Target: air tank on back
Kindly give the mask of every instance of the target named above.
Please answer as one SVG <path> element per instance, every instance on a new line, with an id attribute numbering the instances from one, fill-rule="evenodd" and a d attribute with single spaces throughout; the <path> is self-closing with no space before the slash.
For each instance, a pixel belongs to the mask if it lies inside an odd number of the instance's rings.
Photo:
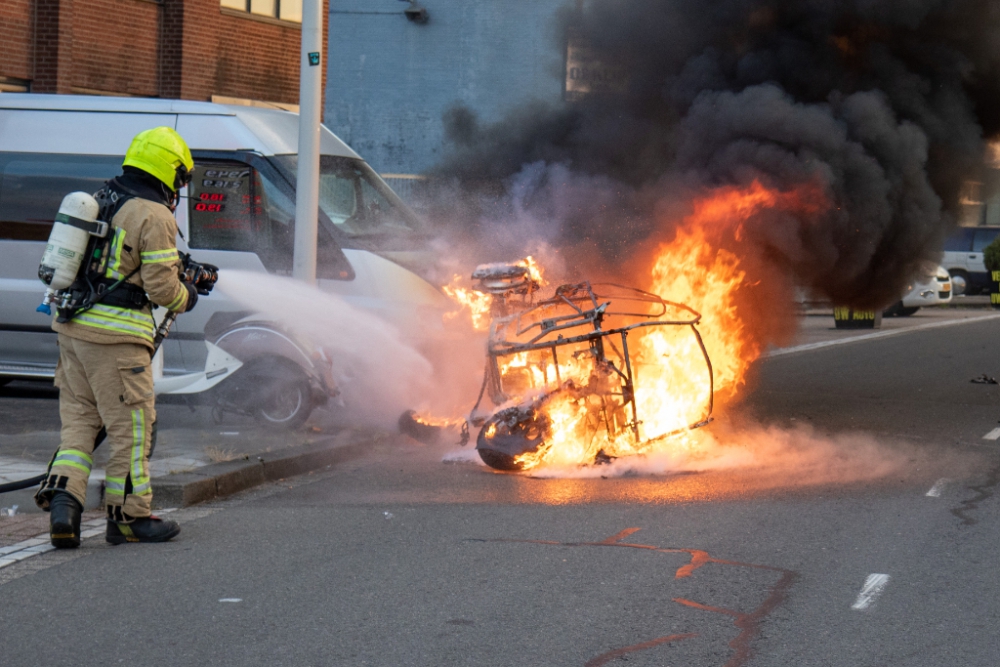
<path id="1" fill-rule="evenodd" d="M 87 248 L 90 235 L 103 236 L 107 231 L 107 223 L 98 223 L 99 205 L 94 197 L 84 192 L 72 192 L 64 197 L 54 222 L 38 271 L 38 276 L 51 290 L 56 291 L 68 288 L 76 279 Z"/>

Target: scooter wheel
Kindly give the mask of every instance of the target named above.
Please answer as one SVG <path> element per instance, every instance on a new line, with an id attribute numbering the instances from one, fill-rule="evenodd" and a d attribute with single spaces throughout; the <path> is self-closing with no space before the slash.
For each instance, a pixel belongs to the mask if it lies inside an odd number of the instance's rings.
<path id="1" fill-rule="evenodd" d="M 295 429 L 303 425 L 311 415 L 314 405 L 308 381 L 304 378 L 280 381 L 269 387 L 264 396 L 260 398 L 254 410 L 254 417 L 261 425 L 271 429 L 280 430 L 288 430 Z"/>

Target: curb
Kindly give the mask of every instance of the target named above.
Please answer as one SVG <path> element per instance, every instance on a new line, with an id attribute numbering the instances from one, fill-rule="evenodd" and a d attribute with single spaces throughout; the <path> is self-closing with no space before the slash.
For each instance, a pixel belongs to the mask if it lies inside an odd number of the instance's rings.
<path id="1" fill-rule="evenodd" d="M 374 446 L 375 442 L 367 440 L 356 444 L 336 446 L 321 442 L 257 455 L 249 455 L 243 460 L 207 465 L 189 472 L 174 474 L 152 479 L 154 508 L 184 507 L 231 495 L 266 483 L 305 473 L 358 458 Z"/>

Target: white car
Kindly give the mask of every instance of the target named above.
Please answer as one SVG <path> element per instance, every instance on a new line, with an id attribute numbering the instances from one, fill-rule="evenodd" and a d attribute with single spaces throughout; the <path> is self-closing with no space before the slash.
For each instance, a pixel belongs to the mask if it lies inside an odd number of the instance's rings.
<path id="1" fill-rule="evenodd" d="M 909 316 L 917 312 L 921 307 L 945 304 L 951 301 L 953 292 L 950 273 L 942 266 L 933 264 L 927 266 L 923 272 L 915 278 L 911 284 L 907 293 L 900 300 L 884 310 L 883 316 Z"/>

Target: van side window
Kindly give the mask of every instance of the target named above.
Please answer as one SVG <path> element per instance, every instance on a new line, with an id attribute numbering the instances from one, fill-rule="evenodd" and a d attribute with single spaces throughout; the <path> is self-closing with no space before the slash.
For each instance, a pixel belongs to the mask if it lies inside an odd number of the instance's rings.
<path id="1" fill-rule="evenodd" d="M 945 241 L 944 250 L 951 252 L 970 252 L 972 245 L 973 228 L 959 228 L 952 233 Z"/>
<path id="2" fill-rule="evenodd" d="M 269 272 L 285 275 L 292 274 L 294 243 L 295 203 L 289 195 L 257 169 L 240 162 L 197 160 L 189 190 L 189 246 L 194 249 L 241 251 L 255 253 Z M 353 269 L 328 231 L 321 227 L 318 231 L 317 277 L 340 280 L 354 279 Z"/>
<path id="3" fill-rule="evenodd" d="M 984 248 L 992 242 L 1000 233 L 1000 229 L 994 229 L 976 229 L 973 241 L 972 252 L 982 252 Z"/>
<path id="4" fill-rule="evenodd" d="M 100 189 L 106 181 L 120 174 L 123 157 L 49 154 L 9 153 L 0 155 L 0 240 L 44 241 L 48 238 L 54 219 L 64 195 L 74 191 L 93 193 Z"/>
<path id="5" fill-rule="evenodd" d="M 262 243 L 260 239 L 264 218 L 255 187 L 256 172 L 248 165 L 232 162 L 214 162 L 210 163 L 196 163 L 189 188 L 190 245 L 194 248 L 217 250 L 231 250 L 255 252 Z"/>

